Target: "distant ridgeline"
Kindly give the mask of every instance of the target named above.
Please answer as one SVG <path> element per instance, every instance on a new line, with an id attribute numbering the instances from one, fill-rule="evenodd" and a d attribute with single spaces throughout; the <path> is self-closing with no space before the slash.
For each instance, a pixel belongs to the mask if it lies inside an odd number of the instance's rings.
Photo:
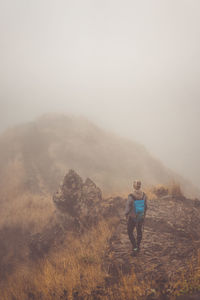
<path id="1" fill-rule="evenodd" d="M 144 185 L 148 185 L 161 183 L 166 184 L 173 180 L 180 182 L 182 189 L 192 197 L 198 195 L 199 191 L 191 184 L 165 167 L 159 161 L 152 157 L 144 147 L 130 140 L 116 136 L 99 128 L 84 118 L 60 115 L 48 115 L 40 118 L 33 122 L 17 126 L 12 129 L 7 130 L 0 138 L 0 193 L 1 199 L 20 193 L 26 190 L 32 193 L 39 193 L 45 191 L 51 193 L 55 191 L 59 183 L 69 169 L 75 169 L 84 178 L 90 177 L 102 190 L 105 195 L 118 195 L 127 194 L 132 186 L 132 182 L 134 178 L 140 178 Z"/>

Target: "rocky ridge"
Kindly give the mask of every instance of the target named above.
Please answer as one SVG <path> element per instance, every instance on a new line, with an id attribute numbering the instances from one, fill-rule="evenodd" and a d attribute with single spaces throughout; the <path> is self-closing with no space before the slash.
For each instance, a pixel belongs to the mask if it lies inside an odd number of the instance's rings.
<path id="1" fill-rule="evenodd" d="M 74 235 L 82 233 L 98 223 L 102 218 L 106 219 L 113 215 L 117 216 L 119 219 L 119 211 L 122 207 L 122 198 L 118 197 L 113 198 L 103 199 L 101 190 L 92 180 L 88 178 L 84 181 L 75 171 L 71 169 L 64 178 L 57 191 L 53 196 L 53 200 L 56 210 L 49 223 L 42 232 L 32 235 L 29 244 L 30 252 L 30 256 L 35 259 L 47 254 L 54 244 L 62 243 L 62 240 L 65 239 L 67 232 L 72 232 Z"/>
<path id="2" fill-rule="evenodd" d="M 73 170 L 69 170 L 64 179 L 57 192 L 53 196 L 53 201 L 57 209 L 58 219 L 63 219 L 65 226 L 69 228 L 72 224 L 76 223 L 79 227 L 79 229 L 83 229 L 89 227 L 93 224 L 97 224 L 100 218 L 105 217 L 114 212 L 118 215 L 117 208 L 120 204 L 120 197 L 105 199 L 103 199 L 101 190 L 96 185 L 90 178 L 86 178 L 85 183 L 80 176 Z"/>
<path id="3" fill-rule="evenodd" d="M 77 235 L 97 224 L 99 220 L 114 217 L 118 219 L 117 225 L 108 244 L 103 267 L 108 271 L 109 275 L 106 279 L 105 285 L 109 285 L 117 281 L 121 273 L 128 274 L 134 271 L 139 280 L 152 280 L 156 281 L 162 295 L 162 290 L 168 289 L 170 294 L 170 286 L 167 287 L 168 283 L 185 270 L 189 260 L 194 256 L 195 258 L 200 245 L 200 201 L 188 199 L 181 194 L 170 194 L 166 191 L 155 191 L 155 198 L 148 201 L 148 209 L 143 231 L 143 237 L 141 246 L 141 250 L 136 257 L 131 257 L 131 245 L 127 233 L 127 224 L 124 215 L 124 207 L 127 200 L 119 197 L 104 199 L 101 191 L 92 180 L 88 178 L 84 181 L 75 171 L 70 170 L 66 175 L 58 190 L 53 196 L 53 200 L 56 210 L 49 223 L 42 232 L 30 236 L 27 232 L 28 245 L 30 258 L 34 260 L 48 254 L 48 251 L 55 245 L 61 244 L 66 237 L 68 231 Z M 1 247 L 4 246 L 5 239 L 2 231 Z M 165 293 L 162 299 L 168 299 Z M 2 257 L 2 263 L 5 257 Z M 3 265 L 0 260 L 1 267 Z"/>
<path id="4" fill-rule="evenodd" d="M 158 277 L 166 280 L 173 276 L 178 270 L 181 271 L 186 265 L 188 260 L 196 253 L 200 246 L 200 203 L 198 202 L 183 198 L 182 199 L 174 198 L 159 198 L 148 202 L 148 210 L 143 231 L 143 238 L 140 252 L 136 258 L 130 256 L 131 252 L 131 246 L 127 235 L 126 222 L 122 211 L 120 223 L 111 241 L 111 246 L 110 251 L 114 253 L 112 255 L 116 269 L 119 265 L 127 272 L 132 265 L 139 276 L 151 275 L 151 277 Z"/>
<path id="5" fill-rule="evenodd" d="M 101 216 L 118 216 L 119 222 L 113 235 L 109 243 L 109 247 L 105 257 L 105 264 L 112 279 L 117 278 L 117 274 L 121 272 L 128 273 L 134 270 L 139 280 L 151 279 L 158 283 L 161 293 L 166 287 L 167 283 L 181 273 L 186 267 L 190 258 L 195 257 L 200 246 L 200 201 L 185 198 L 181 193 L 168 195 L 166 191 L 162 194 L 160 190 L 155 193 L 155 198 L 148 201 L 148 209 L 143 231 L 143 238 L 140 253 L 135 257 L 131 257 L 131 245 L 127 233 L 127 223 L 124 216 L 124 208 L 126 199 L 118 198 L 103 199 L 100 189 L 89 179 L 84 182 L 72 169 L 65 177 L 63 183 L 54 197 L 54 202 L 59 211 L 66 216 L 70 216 L 70 220 L 78 218 L 79 226 L 86 227 L 87 221 L 90 225 Z"/>

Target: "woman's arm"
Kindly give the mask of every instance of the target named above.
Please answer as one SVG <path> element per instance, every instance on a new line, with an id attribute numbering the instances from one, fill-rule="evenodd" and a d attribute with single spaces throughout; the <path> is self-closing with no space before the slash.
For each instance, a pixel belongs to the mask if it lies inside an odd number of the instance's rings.
<path id="1" fill-rule="evenodd" d="M 133 208 L 133 196 L 130 194 L 128 197 L 126 204 L 125 213 L 126 218 L 128 215 L 129 215 Z"/>

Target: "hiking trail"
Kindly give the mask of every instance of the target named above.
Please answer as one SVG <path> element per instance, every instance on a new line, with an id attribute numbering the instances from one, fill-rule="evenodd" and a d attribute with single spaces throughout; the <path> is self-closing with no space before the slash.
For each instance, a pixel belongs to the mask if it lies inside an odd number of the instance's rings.
<path id="1" fill-rule="evenodd" d="M 200 245 L 200 206 L 198 201 L 182 198 L 164 197 L 154 200 L 148 201 L 148 210 L 144 225 L 142 242 L 140 251 L 135 258 L 131 256 L 131 251 L 132 247 L 127 234 L 127 222 L 124 216 L 124 211 L 120 211 L 120 221 L 110 241 L 109 255 L 110 259 L 110 273 L 113 274 L 120 270 L 124 273 L 129 273 L 132 267 L 138 279 L 150 278 L 162 285 L 175 275 L 184 270 L 187 263 L 197 252 Z M 134 232 L 136 237 L 136 229 Z"/>

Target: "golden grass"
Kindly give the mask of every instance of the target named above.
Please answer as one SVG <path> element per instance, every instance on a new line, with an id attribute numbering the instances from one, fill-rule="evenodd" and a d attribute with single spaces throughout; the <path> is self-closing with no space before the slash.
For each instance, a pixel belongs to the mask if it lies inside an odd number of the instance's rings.
<path id="1" fill-rule="evenodd" d="M 31 230 L 31 234 L 42 230 L 43 227 L 48 223 L 49 219 L 52 215 L 55 208 L 53 204 L 51 196 L 47 194 L 45 195 L 34 195 L 30 193 L 26 192 L 14 198 L 13 201 L 8 201 L 1 204 L 0 223 L 0 229 L 4 226 L 14 227 L 15 226 L 19 226 L 23 229 L 27 229 Z"/>
<path id="2" fill-rule="evenodd" d="M 159 288 L 152 279 L 138 280 L 133 268 L 132 274 L 124 275 L 121 272 L 121 276 L 116 284 L 105 287 L 105 279 L 108 275 L 107 270 L 102 267 L 104 264 L 104 255 L 108 245 L 113 229 L 117 221 L 116 219 L 112 219 L 109 223 L 101 221 L 98 227 L 91 230 L 80 238 L 75 239 L 72 235 L 67 238 L 65 244 L 53 249 L 47 257 L 41 260 L 36 264 L 31 263 L 23 267 L 22 266 L 1 285 L 1 300 L 8 300 L 12 299 L 19 300 L 24 300 L 28 297 L 35 299 L 54 300 L 67 295 L 69 299 L 73 299 L 74 292 L 86 299 L 94 299 L 91 294 L 98 286 L 102 286 L 103 294 L 97 299 L 113 300 L 118 299 L 123 300 L 142 299 L 146 299 L 148 295 L 160 296 Z M 170 299 L 176 299 L 177 295 L 186 294 L 190 292 L 200 290 L 200 253 L 199 253 L 197 262 L 193 259 L 188 263 L 189 269 L 183 271 L 166 284 L 166 288 L 163 292 L 170 294 Z"/>
<path id="3" fill-rule="evenodd" d="M 157 198 L 165 196 L 176 197 L 184 197 L 184 196 L 179 183 L 173 181 L 173 182 L 170 183 L 166 185 L 162 184 L 158 184 L 158 185 L 151 186 L 145 189 L 145 191 L 148 197 L 148 200 L 153 200 Z"/>
<path id="4" fill-rule="evenodd" d="M 114 300 L 118 299 L 123 300 L 129 300 L 146 299 L 147 296 L 151 294 L 155 294 L 156 292 L 154 288 L 153 289 L 154 283 L 154 282 L 146 280 L 138 280 L 134 271 L 133 269 L 131 274 L 125 275 L 121 274 L 121 277 L 118 283 L 112 286 L 106 290 L 106 295 L 103 299 L 110 300 Z"/>
<path id="5" fill-rule="evenodd" d="M 66 290 L 68 294 L 68 299 L 73 299 L 73 293 L 77 292 L 81 295 L 86 298 L 91 294 L 91 292 L 96 286 L 104 283 L 104 279 L 107 275 L 106 270 L 102 268 L 104 260 L 104 255 L 110 238 L 112 233 L 113 224 L 115 224 L 117 220 L 113 219 L 108 223 L 102 220 L 97 228 L 91 229 L 88 233 L 83 235 L 80 239 L 71 236 L 67 238 L 65 243 L 62 247 L 54 248 L 48 256 L 35 265 L 31 264 L 23 268 L 19 268 L 15 273 L 8 278 L 1 288 L 2 295 L 0 300 L 8 300 L 12 299 L 19 300 L 27 299 L 28 295 L 32 294 L 36 299 L 40 299 L 41 295 L 44 300 L 58 299 Z"/>
<path id="6" fill-rule="evenodd" d="M 118 221 L 118 218 L 110 218 L 110 221 L 101 221 L 97 227 L 93 227 L 79 238 L 69 235 L 63 245 L 54 245 L 48 256 L 35 263 L 27 262 L 16 267 L 16 271 L 8 277 L 6 281 L 2 282 L 0 286 L 0 300 L 24 300 L 28 299 L 55 300 L 63 298 L 67 295 L 68 299 L 73 299 L 74 293 L 77 293 L 85 299 L 93 299 L 91 293 L 97 286 L 101 286 L 104 294 L 97 299 L 114 300 L 118 299 L 120 300 L 145 299 L 148 295 L 153 294 L 159 297 L 159 289 L 151 279 L 143 281 L 138 280 L 133 270 L 131 274 L 127 275 L 122 274 L 117 283 L 105 288 L 105 278 L 109 276 L 105 266 L 104 259 L 109 240 Z M 0 229 L 5 225 L 14 226 L 19 224 L 23 228 L 30 228 L 31 233 L 40 232 L 48 222 L 54 211 L 54 206 L 50 195 L 33 195 L 26 192 L 16 198 L 1 205 Z M 185 269 L 180 272 L 165 285 L 166 293 L 170 294 L 170 299 L 174 299 L 181 294 L 187 294 L 194 291 L 200 290 L 200 251 L 197 260 L 193 258 L 188 263 Z M 165 187 L 170 195 L 182 195 L 179 184 L 173 183 Z M 149 200 L 155 199 L 155 195 L 152 189 L 145 190 Z"/>
<path id="7" fill-rule="evenodd" d="M 183 295 L 187 295 L 195 292 L 200 291 L 200 251 L 199 249 L 196 257 L 194 256 L 190 259 L 185 267 L 185 269 L 180 271 L 179 274 L 180 275 L 176 275 L 172 278 L 168 284 L 168 289 L 171 295 L 171 299 L 176 299 L 177 296 Z"/>
<path id="8" fill-rule="evenodd" d="M 45 189 L 42 182 L 41 178 L 38 178 L 38 182 L 40 186 L 40 194 L 32 194 L 26 187 L 26 173 L 20 156 L 19 154 L 16 158 L 8 163 L 5 169 L 4 175 L 1 179 L 0 186 L 0 230 L 3 226 L 7 226 L 11 227 L 18 226 L 24 229 L 29 230 L 33 233 L 41 231 L 43 227 L 47 224 L 52 214 L 55 209 L 53 204 L 52 197 Z"/>
<path id="9" fill-rule="evenodd" d="M 104 256 L 108 243 L 118 219 L 110 219 L 109 222 L 103 221 L 95 228 L 91 229 L 81 237 L 75 239 L 72 233 L 66 240 L 64 245 L 55 246 L 47 256 L 36 264 L 30 263 L 28 265 L 19 267 L 16 272 L 9 277 L 0 287 L 1 293 L 1 300 L 8 300 L 12 299 L 19 300 L 24 300 L 29 297 L 35 299 L 51 300 L 59 299 L 66 294 L 69 299 L 73 299 L 74 293 L 77 293 L 85 299 L 94 299 L 91 295 L 98 285 L 102 287 L 104 294 L 97 299 L 111 300 L 120 299 L 120 300 L 145 299 L 151 294 L 159 298 L 160 294 L 159 288 L 151 278 L 144 280 L 138 280 L 133 269 L 131 274 L 125 275 L 121 273 L 121 277 L 116 283 L 105 288 L 105 278 L 109 275 L 104 266 Z M 177 295 L 186 294 L 195 291 L 200 290 L 200 251 L 197 259 L 193 258 L 188 263 L 185 270 L 181 271 L 167 283 L 164 292 L 168 293 L 171 299 L 176 299 Z"/>

